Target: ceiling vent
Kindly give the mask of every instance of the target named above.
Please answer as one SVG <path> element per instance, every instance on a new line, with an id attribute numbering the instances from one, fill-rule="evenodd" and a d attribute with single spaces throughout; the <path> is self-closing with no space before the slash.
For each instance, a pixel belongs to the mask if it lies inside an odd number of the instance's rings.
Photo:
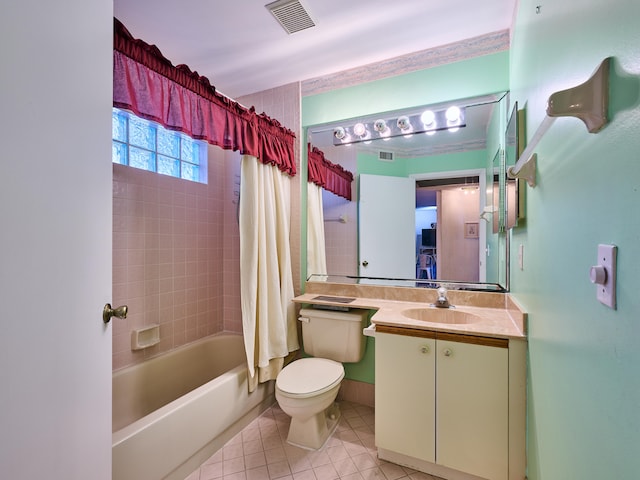
<path id="1" fill-rule="evenodd" d="M 384 151 L 379 151 L 378 154 L 378 158 L 380 161 L 393 162 L 394 160 L 394 152 Z"/>
<path id="2" fill-rule="evenodd" d="M 274 16 L 288 34 L 291 34 L 309 28 L 316 26 L 309 14 L 299 0 L 278 0 L 265 6 Z"/>

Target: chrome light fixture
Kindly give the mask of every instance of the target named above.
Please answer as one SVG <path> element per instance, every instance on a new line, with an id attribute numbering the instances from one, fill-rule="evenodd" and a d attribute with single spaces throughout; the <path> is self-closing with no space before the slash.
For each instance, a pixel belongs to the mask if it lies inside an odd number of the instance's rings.
<path id="1" fill-rule="evenodd" d="M 353 143 L 368 142 L 377 139 L 389 140 L 391 138 L 401 136 L 408 138 L 417 133 L 435 134 L 437 131 L 446 130 L 453 132 L 466 125 L 465 120 L 465 109 L 454 106 L 446 109 L 428 109 L 421 113 L 410 115 L 401 115 L 397 117 L 379 118 L 372 122 L 360 120 L 350 126 L 338 127 L 334 129 L 334 145 L 345 145 Z"/>

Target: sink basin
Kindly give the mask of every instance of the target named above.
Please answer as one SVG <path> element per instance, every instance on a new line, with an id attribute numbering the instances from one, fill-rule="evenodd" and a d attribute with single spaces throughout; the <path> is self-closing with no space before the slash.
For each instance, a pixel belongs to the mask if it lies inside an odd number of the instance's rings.
<path id="1" fill-rule="evenodd" d="M 400 313 L 404 316 L 410 319 L 428 322 L 430 323 L 453 324 L 467 324 L 479 322 L 482 320 L 479 316 L 462 311 L 450 308 L 446 309 L 442 308 L 428 307 L 422 308 L 412 308 L 404 310 Z"/>

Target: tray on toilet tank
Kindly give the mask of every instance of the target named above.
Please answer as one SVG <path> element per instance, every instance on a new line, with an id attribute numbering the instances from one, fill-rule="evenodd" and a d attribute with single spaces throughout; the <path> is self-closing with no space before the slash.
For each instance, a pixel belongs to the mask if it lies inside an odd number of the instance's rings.
<path id="1" fill-rule="evenodd" d="M 301 308 L 299 315 L 299 320 L 304 322 L 303 318 L 307 319 L 312 318 L 320 318 L 359 322 L 367 320 L 371 311 L 367 309 L 363 309 L 344 307 L 336 307 L 323 305 L 310 308 Z"/>

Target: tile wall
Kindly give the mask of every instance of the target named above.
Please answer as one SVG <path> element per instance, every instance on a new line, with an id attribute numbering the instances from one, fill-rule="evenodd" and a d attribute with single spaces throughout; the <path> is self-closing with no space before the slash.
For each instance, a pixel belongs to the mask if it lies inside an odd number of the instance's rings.
<path id="1" fill-rule="evenodd" d="M 113 319 L 113 368 L 119 368 L 222 330 L 223 326 L 221 286 L 223 282 L 222 267 L 223 193 L 221 172 L 224 168 L 222 151 L 209 148 L 209 184 L 200 184 L 120 165 L 113 164 L 113 305 L 127 304 L 130 310 L 127 319 Z M 131 330 L 154 324 L 160 324 L 160 343 L 154 347 L 139 351 L 131 351 Z"/>
<path id="2" fill-rule="evenodd" d="M 342 166 L 354 174 L 354 180 L 352 184 L 352 202 L 323 189 L 323 199 L 325 223 L 325 244 L 327 264 L 327 272 L 333 275 L 358 275 L 357 205 L 357 195 L 355 175 L 357 170 L 357 155 L 354 149 L 342 147 L 328 147 L 323 150 L 327 159 Z M 347 222 L 337 221 L 343 215 Z"/>

